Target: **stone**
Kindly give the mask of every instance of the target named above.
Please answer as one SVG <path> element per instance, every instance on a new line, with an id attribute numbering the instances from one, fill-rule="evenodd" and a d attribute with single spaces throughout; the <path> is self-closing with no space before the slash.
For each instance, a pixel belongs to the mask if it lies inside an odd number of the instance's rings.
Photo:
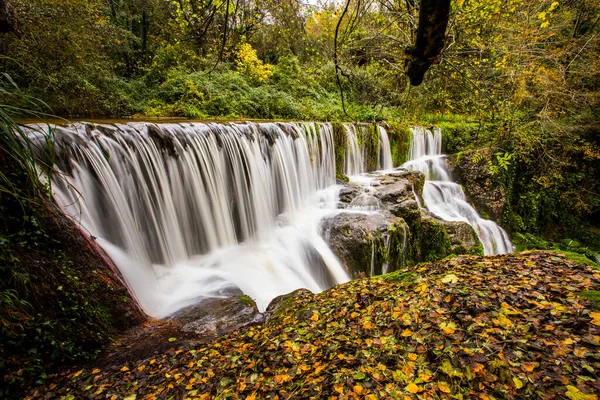
<path id="1" fill-rule="evenodd" d="M 401 243 L 406 243 L 405 237 L 408 233 L 404 220 L 393 215 L 389 212 L 383 210 L 378 212 L 343 212 L 327 218 L 322 222 L 322 235 L 327 241 L 332 251 L 340 260 L 349 274 L 353 277 L 381 274 L 396 269 L 403 260 L 402 248 Z"/>
<path id="2" fill-rule="evenodd" d="M 185 332 L 193 332 L 199 335 L 218 336 L 222 336 L 232 332 L 250 324 L 258 323 L 262 321 L 262 317 L 259 312 L 255 302 L 249 296 L 243 295 L 224 298 L 206 298 L 202 300 L 197 304 L 190 306 L 179 311 L 170 318 L 181 325 L 181 330 Z"/>
<path id="3" fill-rule="evenodd" d="M 441 221 L 448 235 L 451 244 L 452 254 L 456 254 L 483 255 L 483 247 L 474 229 L 468 223 L 460 221 Z"/>

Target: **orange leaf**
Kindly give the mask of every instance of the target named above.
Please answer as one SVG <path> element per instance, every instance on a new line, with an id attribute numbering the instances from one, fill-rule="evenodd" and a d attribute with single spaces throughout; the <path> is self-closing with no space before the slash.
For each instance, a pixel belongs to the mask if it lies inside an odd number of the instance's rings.
<path id="1" fill-rule="evenodd" d="M 528 372 L 532 372 L 535 368 L 535 364 L 531 362 L 523 362 L 522 365 L 523 369 Z"/>
<path id="2" fill-rule="evenodd" d="M 438 388 L 441 392 L 446 393 L 450 393 L 451 391 L 450 387 L 444 382 L 439 381 L 438 384 Z"/>
<path id="3" fill-rule="evenodd" d="M 318 321 L 319 317 L 320 316 L 316 313 L 314 313 L 310 318 L 310 320 L 314 321 Z"/>
<path id="4" fill-rule="evenodd" d="M 423 389 L 417 385 L 411 382 L 411 383 L 408 384 L 406 388 L 411 394 L 416 394 L 422 391 L 423 391 Z"/>
<path id="5" fill-rule="evenodd" d="M 401 332 L 401 336 L 405 337 L 409 337 L 413 335 L 413 332 L 411 330 L 407 329 L 406 329 Z"/>
<path id="6" fill-rule="evenodd" d="M 360 385 L 355 385 L 353 389 L 354 389 L 354 392 L 360 395 L 364 390 L 364 388 Z"/>

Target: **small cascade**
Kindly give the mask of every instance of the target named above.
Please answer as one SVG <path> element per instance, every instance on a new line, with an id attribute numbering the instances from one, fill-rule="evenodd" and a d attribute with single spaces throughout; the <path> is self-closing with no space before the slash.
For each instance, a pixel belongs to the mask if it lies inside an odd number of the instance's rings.
<path id="1" fill-rule="evenodd" d="M 57 172 L 67 179 L 55 179 L 52 186 L 56 202 L 99 242 L 119 268 L 137 300 L 147 313 L 156 317 L 165 317 L 203 297 L 222 296 L 243 292 L 255 299 L 261 309 L 276 296 L 302 287 L 317 292 L 350 278 L 318 232 L 318 225 L 323 216 L 335 208 L 336 198 L 333 130 L 329 124 L 303 123 L 252 123 L 210 124 L 198 123 L 164 124 L 130 123 L 111 125 L 77 124 L 56 128 Z"/>
<path id="2" fill-rule="evenodd" d="M 513 247 L 508 235 L 502 228 L 492 221 L 481 218 L 475 209 L 467 202 L 465 194 L 460 185 L 452 181 L 441 151 L 442 147 L 442 139 L 441 130 L 436 128 L 432 131 L 418 127 L 411 130 L 413 134 L 409 156 L 410 160 L 402 166 L 408 169 L 417 170 L 423 173 L 426 179 L 423 191 L 423 199 L 428 210 L 439 219 L 447 221 L 463 221 L 469 223 L 475 230 L 484 248 L 485 255 L 505 254 L 513 251 Z"/>
<path id="3" fill-rule="evenodd" d="M 394 169 L 393 161 L 391 151 L 390 141 L 387 132 L 384 127 L 379 125 L 378 127 L 379 137 L 378 157 L 377 158 L 378 162 L 377 166 L 377 170 L 384 170 L 386 171 Z"/>
<path id="4" fill-rule="evenodd" d="M 380 200 L 371 194 L 367 192 L 363 192 L 352 200 L 348 206 L 346 210 L 361 211 L 376 211 L 382 208 L 381 207 Z"/>
<path id="5" fill-rule="evenodd" d="M 365 168 L 363 154 L 361 147 L 359 144 L 357 128 L 354 124 L 345 124 L 344 127 L 346 134 L 346 147 L 344 157 L 344 174 L 349 177 L 359 175 L 365 173 Z"/>

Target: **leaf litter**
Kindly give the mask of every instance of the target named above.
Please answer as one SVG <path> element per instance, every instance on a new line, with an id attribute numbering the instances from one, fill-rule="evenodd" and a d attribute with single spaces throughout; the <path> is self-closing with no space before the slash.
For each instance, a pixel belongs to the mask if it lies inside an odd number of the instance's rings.
<path id="1" fill-rule="evenodd" d="M 252 326 L 192 349 L 174 347 L 156 357 L 140 361 L 73 371 L 53 377 L 50 383 L 34 391 L 28 398 L 168 399 L 263 399 L 315 398 L 364 399 L 506 399 L 521 398 L 595 400 L 600 390 L 600 312 L 579 292 L 600 289 L 600 274 L 590 266 L 576 265 L 564 257 L 551 252 L 530 252 L 490 257 L 462 257 L 413 267 L 384 276 L 355 280 L 318 294 L 301 291 L 281 308 L 263 325 Z"/>

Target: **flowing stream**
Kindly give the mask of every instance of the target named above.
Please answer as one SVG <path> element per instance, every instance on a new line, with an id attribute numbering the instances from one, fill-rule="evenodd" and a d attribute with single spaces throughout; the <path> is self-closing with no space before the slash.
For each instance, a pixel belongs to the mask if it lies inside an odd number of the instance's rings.
<path id="1" fill-rule="evenodd" d="M 404 164 L 403 168 L 417 170 L 423 173 L 426 179 L 423 191 L 423 199 L 427 208 L 435 217 L 447 221 L 463 221 L 469 223 L 475 230 L 483 246 L 485 255 L 505 254 L 513 251 L 513 247 L 508 235 L 504 230 L 493 221 L 481 218 L 477 212 L 466 200 L 465 194 L 461 186 L 451 180 L 442 152 L 442 137 L 440 129 L 434 128 L 433 132 L 420 127 L 412 128 L 412 140 L 409 155 L 409 161 Z"/>

